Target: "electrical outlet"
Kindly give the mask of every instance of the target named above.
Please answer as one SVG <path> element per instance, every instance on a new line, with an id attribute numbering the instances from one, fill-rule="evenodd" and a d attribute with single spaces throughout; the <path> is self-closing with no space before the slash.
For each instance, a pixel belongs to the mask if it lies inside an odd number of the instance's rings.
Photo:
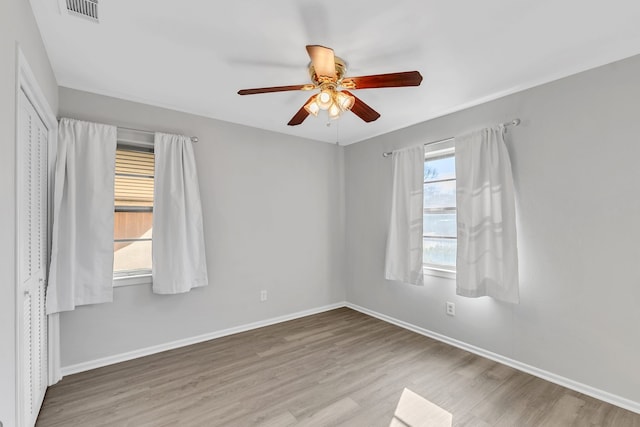
<path id="1" fill-rule="evenodd" d="M 267 290 L 261 290 L 260 295 L 260 301 L 263 302 L 267 300 Z"/>
<path id="2" fill-rule="evenodd" d="M 455 304 L 452 302 L 446 302 L 446 314 L 450 316 L 455 316 Z"/>

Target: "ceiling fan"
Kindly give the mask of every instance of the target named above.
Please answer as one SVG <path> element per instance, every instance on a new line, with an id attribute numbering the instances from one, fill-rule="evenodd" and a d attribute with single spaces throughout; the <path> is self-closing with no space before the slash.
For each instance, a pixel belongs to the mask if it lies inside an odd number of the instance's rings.
<path id="1" fill-rule="evenodd" d="M 309 91 L 319 89 L 319 93 L 313 94 L 288 123 L 289 126 L 300 125 L 310 114 L 317 116 L 320 110 L 327 110 L 330 119 L 337 119 L 342 112 L 350 110 L 367 123 L 379 119 L 381 115 L 346 89 L 350 90 L 389 87 L 419 86 L 422 80 L 421 74 L 417 71 L 402 72 L 355 77 L 344 77 L 346 70 L 346 63 L 340 58 L 334 55 L 333 49 L 318 45 L 307 45 L 306 49 L 311 59 L 309 66 L 309 72 L 312 84 L 270 87 L 238 90 L 238 94 L 243 95 L 300 90 Z"/>

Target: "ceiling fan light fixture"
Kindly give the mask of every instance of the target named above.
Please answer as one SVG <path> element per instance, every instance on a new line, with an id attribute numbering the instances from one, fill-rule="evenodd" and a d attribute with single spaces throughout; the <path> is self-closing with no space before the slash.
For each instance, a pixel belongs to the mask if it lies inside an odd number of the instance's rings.
<path id="1" fill-rule="evenodd" d="M 346 94 L 342 92 L 337 92 L 336 95 L 336 101 L 335 101 L 339 107 L 342 111 L 346 111 L 350 110 L 353 106 L 355 102 L 355 98 L 353 96 Z"/>
<path id="2" fill-rule="evenodd" d="M 331 89 L 324 89 L 316 96 L 316 101 L 320 109 L 327 110 L 331 106 L 333 102 L 333 98 Z"/>
<path id="3" fill-rule="evenodd" d="M 334 120 L 339 118 L 342 111 L 339 106 L 335 103 L 332 103 L 328 110 L 328 114 L 330 119 Z"/>
<path id="4" fill-rule="evenodd" d="M 317 102 L 316 103 L 317 96 L 311 99 L 304 107 L 305 110 L 310 114 L 317 117 L 320 108 Z"/>

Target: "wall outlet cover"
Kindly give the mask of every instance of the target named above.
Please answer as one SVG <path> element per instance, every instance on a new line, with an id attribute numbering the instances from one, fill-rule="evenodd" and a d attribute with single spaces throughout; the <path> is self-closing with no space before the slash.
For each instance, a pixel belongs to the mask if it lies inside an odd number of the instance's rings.
<path id="1" fill-rule="evenodd" d="M 455 303 L 451 302 L 446 302 L 446 314 L 451 316 L 455 316 Z"/>

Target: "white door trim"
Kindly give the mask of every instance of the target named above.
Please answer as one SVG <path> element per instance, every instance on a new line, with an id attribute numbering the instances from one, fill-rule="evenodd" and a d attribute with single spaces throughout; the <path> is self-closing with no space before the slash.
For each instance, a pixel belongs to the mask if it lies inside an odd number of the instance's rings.
<path id="1" fill-rule="evenodd" d="M 26 95 L 47 128 L 48 138 L 48 188 L 47 188 L 49 204 L 51 203 L 52 175 L 54 169 L 57 140 L 57 119 L 38 83 L 32 70 L 18 43 L 16 49 L 16 83 L 15 101 L 16 105 L 15 126 L 15 142 L 16 170 L 15 185 L 16 197 L 21 193 L 21 179 L 17 175 L 22 156 L 19 144 L 20 131 L 19 127 L 20 119 L 20 112 L 19 103 L 21 90 Z M 23 383 L 24 379 L 22 357 L 22 332 L 23 310 L 22 295 L 16 291 L 15 306 L 16 346 L 16 418 L 18 427 L 24 425 L 23 394 Z M 59 325 L 57 317 L 48 321 L 48 358 L 49 362 L 48 377 L 49 386 L 61 379 L 59 352 Z M 17 202 L 15 207 L 16 228 L 14 239 L 15 253 L 20 253 L 19 242 L 19 207 Z M 47 249 L 47 270 L 50 251 L 51 221 L 51 206 L 48 207 L 47 230 L 49 245 Z M 18 262 L 16 262 L 15 271 L 16 283 L 19 283 L 20 277 Z"/>

